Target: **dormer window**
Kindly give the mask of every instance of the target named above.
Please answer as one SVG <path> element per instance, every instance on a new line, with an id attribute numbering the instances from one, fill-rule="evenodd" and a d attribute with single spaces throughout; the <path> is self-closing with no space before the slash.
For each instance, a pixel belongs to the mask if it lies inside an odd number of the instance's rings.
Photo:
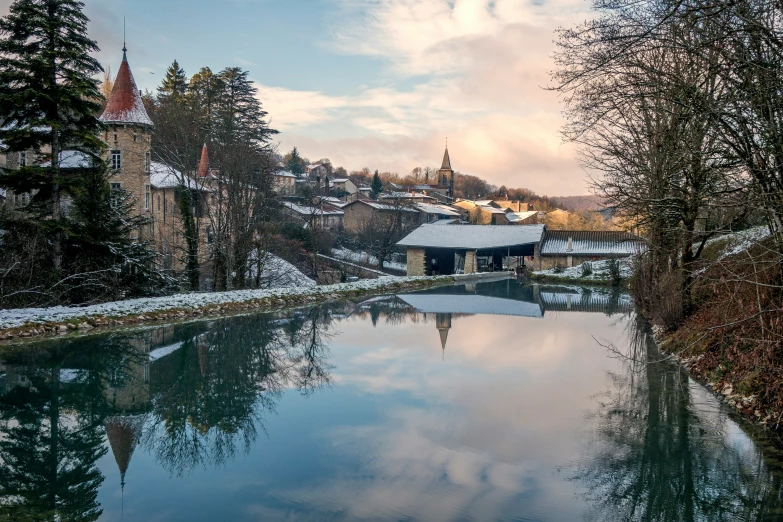
<path id="1" fill-rule="evenodd" d="M 110 165 L 111 169 L 117 171 L 121 170 L 122 165 L 121 150 L 112 150 L 111 152 Z"/>

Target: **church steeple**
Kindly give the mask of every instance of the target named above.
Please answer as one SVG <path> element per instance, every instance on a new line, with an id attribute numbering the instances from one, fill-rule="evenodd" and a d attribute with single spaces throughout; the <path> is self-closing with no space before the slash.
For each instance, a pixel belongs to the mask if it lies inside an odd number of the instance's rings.
<path id="1" fill-rule="evenodd" d="M 131 458 L 141 436 L 141 423 L 136 418 L 115 416 L 108 418 L 105 422 L 107 436 L 111 449 L 120 472 L 121 485 L 124 489 L 125 481 L 125 475 L 129 466 Z"/>
<path id="2" fill-rule="evenodd" d="M 441 168 L 441 170 L 452 170 L 448 148 L 448 145 L 445 150 L 444 156 Z"/>
<path id="3" fill-rule="evenodd" d="M 439 188 L 446 189 L 446 195 L 451 198 L 453 198 L 454 188 L 454 180 L 455 174 L 451 165 L 448 147 L 448 141 L 447 141 L 441 168 L 437 172 Z"/>

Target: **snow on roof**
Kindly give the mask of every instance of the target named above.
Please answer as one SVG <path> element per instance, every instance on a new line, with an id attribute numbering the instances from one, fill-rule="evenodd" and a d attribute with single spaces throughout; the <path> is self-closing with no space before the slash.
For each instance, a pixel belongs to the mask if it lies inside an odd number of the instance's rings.
<path id="1" fill-rule="evenodd" d="M 185 184 L 192 190 L 209 191 L 209 189 L 192 178 L 182 175 L 181 172 L 165 164 L 157 162 L 151 162 L 150 167 L 150 184 L 157 189 L 175 188 Z"/>
<path id="2" fill-rule="evenodd" d="M 511 222 L 523 221 L 537 215 L 539 211 L 527 211 L 523 212 L 510 212 L 506 214 L 508 220 Z"/>
<path id="3" fill-rule="evenodd" d="M 491 206 L 494 202 L 495 204 L 494 200 L 479 200 L 472 202 L 475 203 L 476 205 L 483 206 Z"/>
<path id="4" fill-rule="evenodd" d="M 504 209 L 497 208 L 492 206 L 485 205 L 481 205 L 481 208 L 493 214 L 506 214 L 506 210 Z"/>
<path id="5" fill-rule="evenodd" d="M 298 176 L 295 176 L 292 172 L 288 171 L 279 171 L 274 174 L 274 176 L 279 177 L 291 178 L 295 178 Z"/>
<path id="6" fill-rule="evenodd" d="M 321 200 L 339 208 L 342 208 L 348 205 L 349 203 L 338 198 L 334 197 L 325 197 Z"/>
<path id="7" fill-rule="evenodd" d="M 429 224 L 433 225 L 437 225 L 439 226 L 446 225 L 450 225 L 458 223 L 460 223 L 461 219 L 439 219 L 441 220 L 434 221 Z"/>
<path id="8" fill-rule="evenodd" d="M 397 243 L 400 246 L 438 248 L 473 249 L 477 250 L 531 244 L 540 242 L 545 229 L 544 225 L 503 226 L 455 225 L 447 227 L 426 224 L 421 226 Z"/>
<path id="9" fill-rule="evenodd" d="M 93 164 L 92 158 L 88 154 L 78 151 L 62 151 L 59 155 L 59 162 L 60 168 L 67 169 L 91 168 Z M 48 161 L 41 164 L 41 167 L 51 167 L 51 161 Z"/>
<path id="10" fill-rule="evenodd" d="M 340 210 L 332 210 L 328 208 L 322 209 L 315 207 L 299 205 L 291 202 L 285 201 L 283 205 L 300 215 L 306 216 L 315 215 L 344 215 L 344 212 Z"/>
<path id="11" fill-rule="evenodd" d="M 106 106 L 99 119 L 104 123 L 135 124 L 153 126 L 153 122 L 149 117 L 144 106 L 140 91 L 138 89 L 128 63 L 126 54 L 124 51 L 123 59 Z"/>
<path id="12" fill-rule="evenodd" d="M 477 295 L 448 295 L 426 294 L 405 294 L 398 297 L 421 312 L 428 313 L 449 313 L 495 315 L 519 316 L 540 318 L 544 315 L 541 307 L 538 303 Z"/>
<path id="13" fill-rule="evenodd" d="M 541 255 L 614 255 L 627 256 L 636 254 L 643 250 L 645 243 L 643 238 L 626 232 L 606 231 L 583 231 L 547 230 L 541 248 Z M 568 248 L 569 238 L 572 240 L 571 249 Z"/>
<path id="14" fill-rule="evenodd" d="M 452 209 L 441 205 L 435 205 L 424 203 L 417 203 L 416 206 L 423 212 L 430 214 L 446 215 L 447 216 L 459 217 L 461 215 Z"/>
<path id="15" fill-rule="evenodd" d="M 332 180 L 333 183 L 344 183 L 350 181 L 349 178 L 337 178 Z"/>
<path id="16" fill-rule="evenodd" d="M 401 206 L 397 206 L 389 204 L 380 203 L 373 200 L 369 200 L 359 199 L 354 203 L 362 203 L 367 205 L 377 210 L 401 211 L 408 212 L 419 212 L 415 209 L 410 207 Z"/>
<path id="17" fill-rule="evenodd" d="M 434 200 L 435 198 L 422 193 L 412 192 L 413 193 L 405 192 L 393 192 L 389 194 L 382 194 L 380 197 L 383 199 L 408 199 L 415 198 L 430 199 Z"/>

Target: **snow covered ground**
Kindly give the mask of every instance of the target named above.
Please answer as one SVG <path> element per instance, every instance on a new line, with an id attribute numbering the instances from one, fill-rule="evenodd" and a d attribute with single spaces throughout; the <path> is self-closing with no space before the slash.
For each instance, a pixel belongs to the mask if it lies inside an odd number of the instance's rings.
<path id="1" fill-rule="evenodd" d="M 261 288 L 309 287 L 316 286 L 316 282 L 309 278 L 295 267 L 294 265 L 275 255 L 267 252 L 262 259 L 261 280 Z M 251 277 L 255 279 L 255 260 L 254 256 L 251 260 Z"/>
<path id="2" fill-rule="evenodd" d="M 335 258 L 356 263 L 369 265 L 377 267 L 378 265 L 378 259 L 370 254 L 365 252 L 358 252 L 343 248 L 337 248 L 332 250 L 332 254 Z M 407 265 L 404 263 L 398 263 L 387 261 L 384 264 L 384 268 L 405 272 L 407 271 Z"/>
<path id="3" fill-rule="evenodd" d="M 141 315 L 154 312 L 162 312 L 179 309 L 192 310 L 213 305 L 220 305 L 232 303 L 243 303 L 260 299 L 302 296 L 311 296 L 315 298 L 332 294 L 357 290 L 366 291 L 382 291 L 387 287 L 394 284 L 433 279 L 426 277 L 401 277 L 387 276 L 372 280 L 362 280 L 357 282 L 322 286 L 316 286 L 300 284 L 284 288 L 240 290 L 225 292 L 179 294 L 171 296 L 120 301 L 82 307 L 67 307 L 33 308 L 9 310 L 0 310 L 0 330 L 14 328 L 31 324 L 78 322 L 97 317 L 119 317 Z"/>
<path id="4" fill-rule="evenodd" d="M 541 277 L 549 279 L 554 279 L 566 281 L 597 282 L 608 282 L 612 280 L 608 260 L 592 261 L 592 274 L 583 277 L 583 269 L 581 265 L 570 268 L 566 268 L 557 273 L 554 269 L 533 272 L 534 277 Z M 633 272 L 631 261 L 629 258 L 619 259 L 620 267 L 620 275 L 623 280 L 630 278 Z"/>

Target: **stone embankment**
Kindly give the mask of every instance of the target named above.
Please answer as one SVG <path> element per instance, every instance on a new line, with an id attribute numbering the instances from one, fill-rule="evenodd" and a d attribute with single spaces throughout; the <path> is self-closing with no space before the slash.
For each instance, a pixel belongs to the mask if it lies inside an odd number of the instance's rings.
<path id="1" fill-rule="evenodd" d="M 128 300 L 83 307 L 59 307 L 32 309 L 0 310 L 0 340 L 25 339 L 44 336 L 61 335 L 74 331 L 89 331 L 98 328 L 118 327 L 159 322 L 185 321 L 194 318 L 216 317 L 244 313 L 273 311 L 356 297 L 369 294 L 381 294 L 415 290 L 452 284 L 462 276 L 442 276 L 438 277 L 390 277 L 324 286 L 259 290 L 244 290 L 227 292 L 183 294 L 164 297 Z"/>

